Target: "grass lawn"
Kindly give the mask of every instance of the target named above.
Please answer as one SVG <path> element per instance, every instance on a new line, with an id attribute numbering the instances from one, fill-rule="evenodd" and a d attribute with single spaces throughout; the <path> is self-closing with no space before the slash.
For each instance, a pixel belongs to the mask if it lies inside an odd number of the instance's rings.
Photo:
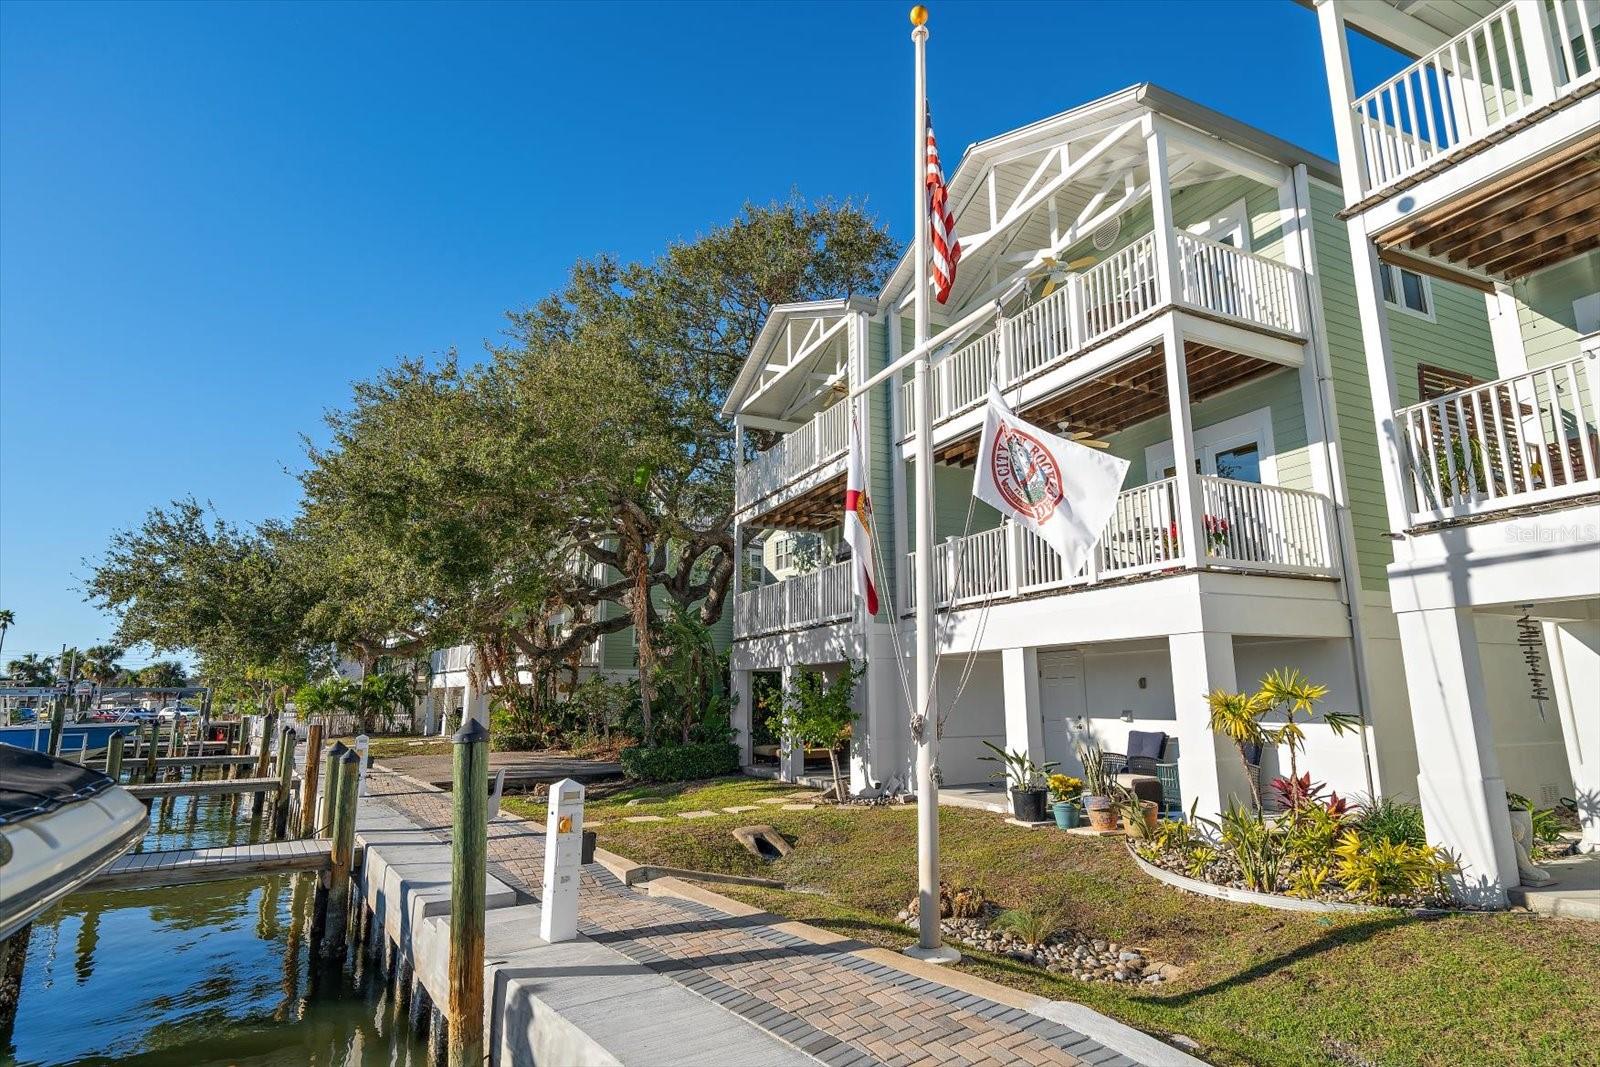
<path id="1" fill-rule="evenodd" d="M 374 759 L 402 756 L 449 754 L 454 750 L 450 738 L 420 739 L 407 735 L 406 736 L 380 737 L 369 738 L 369 752 Z M 349 746 L 353 742 L 353 737 L 340 738 Z"/>
<path id="2" fill-rule="evenodd" d="M 1154 988 L 1084 983 L 998 958 L 969 953 L 960 966 L 996 981 L 1056 999 L 1077 1000 L 1156 1035 L 1181 1033 L 1201 1043 L 1203 1057 L 1222 1064 L 1313 1065 L 1572 1065 L 1600 1063 L 1600 987 L 1594 975 L 1600 956 L 1600 924 L 1510 914 L 1419 919 L 1394 912 L 1352 917 L 1304 916 L 1198 898 L 1158 884 L 1135 869 L 1120 841 L 1009 827 L 993 814 L 948 808 L 940 812 L 944 877 L 951 886 L 975 886 L 1003 907 L 1027 907 L 1050 914 L 1060 926 L 1135 945 L 1186 969 L 1178 979 Z M 892 918 L 915 894 L 916 813 L 909 807 L 785 811 L 780 807 L 694 820 L 623 824 L 620 816 L 728 807 L 795 793 L 794 786 L 737 777 L 688 785 L 624 788 L 589 806 L 588 819 L 607 823 L 599 831 L 601 846 L 639 862 L 771 877 L 815 893 L 791 893 L 717 884 L 711 888 L 765 909 L 877 944 L 901 948 L 914 938 Z M 727 831 L 752 822 L 768 822 L 798 846 L 792 856 L 766 865 L 742 850 Z M 625 806 L 634 797 L 650 797 L 652 803 Z"/>

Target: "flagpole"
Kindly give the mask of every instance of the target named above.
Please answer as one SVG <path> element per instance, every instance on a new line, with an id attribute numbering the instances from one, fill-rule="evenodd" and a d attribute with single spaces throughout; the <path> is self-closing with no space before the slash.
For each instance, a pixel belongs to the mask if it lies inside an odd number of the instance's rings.
<path id="1" fill-rule="evenodd" d="M 916 411 L 915 548 L 916 707 L 912 709 L 913 737 L 916 744 L 916 788 L 917 794 L 919 942 L 905 953 L 928 962 L 949 962 L 959 959 L 959 953 L 942 945 L 939 900 L 940 869 L 937 777 L 938 709 L 934 705 L 935 644 L 934 639 L 933 521 L 932 404 L 931 367 L 926 345 L 929 335 L 928 281 L 930 219 L 926 188 L 928 162 L 925 45 L 928 37 L 926 8 L 919 4 L 910 11 L 915 58 L 914 268 L 914 345 L 925 352 L 915 365 L 914 402 Z"/>

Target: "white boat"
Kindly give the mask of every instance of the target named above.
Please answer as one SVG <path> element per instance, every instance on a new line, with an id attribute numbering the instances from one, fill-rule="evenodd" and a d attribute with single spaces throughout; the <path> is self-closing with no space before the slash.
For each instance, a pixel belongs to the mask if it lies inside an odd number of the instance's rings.
<path id="1" fill-rule="evenodd" d="M 10 745 L 0 743 L 0 940 L 6 939 L 40 913 L 90 879 L 137 844 L 146 832 L 148 814 L 144 804 L 103 774 L 70 761 Z"/>

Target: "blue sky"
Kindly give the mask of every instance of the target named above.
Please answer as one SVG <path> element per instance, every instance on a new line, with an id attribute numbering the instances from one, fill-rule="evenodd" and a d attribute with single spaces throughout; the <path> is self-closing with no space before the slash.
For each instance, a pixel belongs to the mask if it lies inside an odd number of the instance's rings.
<path id="1" fill-rule="evenodd" d="M 113 529 L 136 522 L 149 506 L 191 493 L 244 523 L 293 512 L 302 433 L 319 434 L 321 412 L 346 401 L 350 384 L 403 354 L 476 353 L 502 329 L 502 314 L 558 287 L 572 260 L 604 251 L 640 258 L 734 215 L 743 203 L 803 194 L 861 197 L 904 240 L 912 208 L 905 194 L 911 99 L 907 4 L 82 5 L 10 3 L 0 13 L 0 604 L 18 614 L 3 657 L 106 639 L 115 623 L 82 602 L 78 586 Z M 936 3 L 931 21 L 930 96 L 949 169 L 961 147 L 1138 81 L 1153 81 L 1330 157 L 1334 150 L 1315 16 L 1288 0 L 1241 3 Z"/>

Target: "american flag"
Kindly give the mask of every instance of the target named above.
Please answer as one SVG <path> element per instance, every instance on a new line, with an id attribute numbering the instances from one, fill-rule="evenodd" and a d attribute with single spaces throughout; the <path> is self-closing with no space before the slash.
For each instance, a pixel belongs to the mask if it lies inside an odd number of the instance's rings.
<path id="1" fill-rule="evenodd" d="M 929 222 L 931 243 L 930 263 L 937 302 L 945 304 L 953 286 L 961 248 L 955 229 L 955 219 L 947 204 L 947 192 L 930 116 L 927 126 L 927 167 L 925 180 L 928 191 Z"/>

